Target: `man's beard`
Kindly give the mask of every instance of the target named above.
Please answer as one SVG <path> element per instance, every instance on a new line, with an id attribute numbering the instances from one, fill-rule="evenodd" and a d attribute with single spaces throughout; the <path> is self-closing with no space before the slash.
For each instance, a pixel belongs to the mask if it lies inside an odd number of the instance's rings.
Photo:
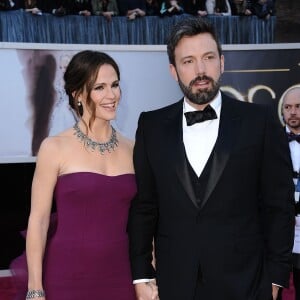
<path id="1" fill-rule="evenodd" d="M 178 76 L 178 82 L 181 89 L 185 97 L 193 103 L 199 105 L 206 104 L 210 102 L 214 99 L 218 92 L 220 88 L 220 80 L 216 81 L 215 81 L 210 77 L 203 75 L 205 76 L 199 76 L 194 79 L 190 82 L 189 86 L 184 85 L 184 84 Z M 212 87 L 211 89 L 207 89 L 199 90 L 195 93 L 193 93 L 192 88 L 193 84 L 197 81 L 201 81 L 202 80 L 207 80 L 212 83 Z"/>
<path id="2" fill-rule="evenodd" d="M 298 120 L 297 120 L 293 122 L 292 123 L 289 119 L 288 122 L 286 122 L 289 127 L 297 131 L 297 133 L 300 129 L 300 121 Z"/>

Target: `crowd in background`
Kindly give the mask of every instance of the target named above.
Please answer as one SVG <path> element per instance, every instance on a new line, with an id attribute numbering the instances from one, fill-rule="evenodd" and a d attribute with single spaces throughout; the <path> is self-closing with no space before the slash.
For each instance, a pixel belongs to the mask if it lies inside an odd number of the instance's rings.
<path id="1" fill-rule="evenodd" d="M 233 15 L 248 16 L 255 15 L 260 18 L 266 19 L 276 14 L 275 3 L 276 0 L 169 0 L 165 1 L 161 0 L 0 0 L 0 10 L 8 11 L 21 9 L 36 15 L 41 15 L 44 13 L 52 14 L 56 16 L 74 15 L 91 16 L 103 16 L 109 20 L 115 16 L 126 16 L 129 20 L 133 20 L 139 17 L 150 16 L 155 16 L 168 17 L 174 15 L 184 14 L 198 15 L 203 17 L 209 15 L 229 16 Z"/>

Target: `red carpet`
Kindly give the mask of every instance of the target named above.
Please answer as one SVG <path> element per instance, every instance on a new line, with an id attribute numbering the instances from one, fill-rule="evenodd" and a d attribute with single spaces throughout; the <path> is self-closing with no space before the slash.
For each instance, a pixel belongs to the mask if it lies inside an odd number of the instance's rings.
<path id="1" fill-rule="evenodd" d="M 11 277 L 0 277 L 0 299 L 3 300 L 12 300 L 14 299 L 15 291 L 12 279 Z"/>
<path id="2" fill-rule="evenodd" d="M 294 295 L 293 280 L 291 275 L 290 280 L 290 288 L 288 289 L 284 289 L 283 292 L 282 296 L 283 300 L 293 300 L 295 299 Z"/>
<path id="3" fill-rule="evenodd" d="M 0 277 L 0 299 L 3 300 L 13 300 L 15 292 L 14 286 L 11 277 Z M 283 300 L 294 300 L 294 291 L 292 283 L 292 279 L 291 281 L 290 288 L 283 291 Z"/>

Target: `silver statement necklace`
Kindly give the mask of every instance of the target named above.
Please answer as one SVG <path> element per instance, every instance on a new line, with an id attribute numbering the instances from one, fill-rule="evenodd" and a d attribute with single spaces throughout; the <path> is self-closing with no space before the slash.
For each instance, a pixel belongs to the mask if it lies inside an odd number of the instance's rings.
<path id="1" fill-rule="evenodd" d="M 91 148 L 94 152 L 94 150 L 98 150 L 102 156 L 105 152 L 105 151 L 109 152 L 109 153 L 115 150 L 118 146 L 119 142 L 116 135 L 116 131 L 111 125 L 112 130 L 112 134 L 109 141 L 104 143 L 100 143 L 92 140 L 86 134 L 82 132 L 78 125 L 78 123 L 76 123 L 73 127 L 75 131 L 74 134 L 79 140 L 81 142 L 89 148 Z"/>

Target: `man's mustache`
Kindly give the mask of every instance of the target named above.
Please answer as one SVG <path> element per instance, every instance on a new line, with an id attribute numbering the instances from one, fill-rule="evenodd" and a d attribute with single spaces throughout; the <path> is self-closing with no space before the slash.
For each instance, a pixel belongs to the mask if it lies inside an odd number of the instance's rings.
<path id="1" fill-rule="evenodd" d="M 189 85 L 189 87 L 191 87 L 198 81 L 206 80 L 212 82 L 213 82 L 213 79 L 212 78 L 205 75 L 201 76 L 198 76 L 191 81 Z"/>

